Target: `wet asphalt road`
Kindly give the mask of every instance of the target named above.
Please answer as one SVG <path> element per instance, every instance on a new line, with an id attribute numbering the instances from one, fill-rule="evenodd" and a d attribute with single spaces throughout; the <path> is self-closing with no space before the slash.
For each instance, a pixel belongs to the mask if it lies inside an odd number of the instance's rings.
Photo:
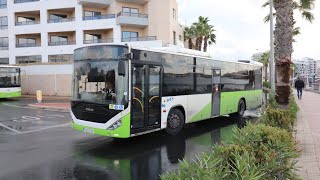
<path id="1" fill-rule="evenodd" d="M 159 179 L 159 175 L 163 173 L 175 170 L 178 166 L 178 161 L 184 158 L 191 160 L 196 156 L 211 149 L 213 144 L 223 141 L 228 141 L 232 132 L 232 128 L 236 127 L 235 121 L 228 118 L 220 118 L 186 126 L 184 131 L 177 136 L 169 136 L 163 132 L 159 132 L 130 139 L 121 140 L 85 134 L 72 130 L 69 123 L 70 117 L 69 112 L 63 112 L 34 109 L 30 109 L 24 105 L 35 101 L 28 99 L 22 99 L 18 100 L 0 100 L 0 180 L 26 180 L 31 180 L 90 179 L 109 179 L 113 180 L 122 179 L 128 180 Z"/>

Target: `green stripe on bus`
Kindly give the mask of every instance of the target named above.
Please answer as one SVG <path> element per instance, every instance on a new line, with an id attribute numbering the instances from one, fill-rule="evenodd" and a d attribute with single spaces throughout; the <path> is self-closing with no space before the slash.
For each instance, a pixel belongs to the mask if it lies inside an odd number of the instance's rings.
<path id="1" fill-rule="evenodd" d="M 262 90 L 253 90 L 251 91 L 243 91 L 229 92 L 225 92 L 221 93 L 221 98 L 220 113 L 221 115 L 225 115 L 237 112 L 238 110 L 238 105 L 239 101 L 241 98 L 245 98 L 247 109 L 250 109 L 255 108 L 261 105 L 262 97 Z"/>
<path id="2" fill-rule="evenodd" d="M 208 104 L 199 112 L 193 117 L 192 118 L 190 122 L 190 123 L 200 121 L 202 120 L 211 118 L 212 112 L 211 114 L 212 109 L 212 105 L 211 100 L 209 104 Z"/>
<path id="3" fill-rule="evenodd" d="M 0 92 L 0 98 L 10 98 L 17 97 L 21 97 L 21 91 L 16 91 L 18 92 Z"/>
<path id="4" fill-rule="evenodd" d="M 107 130 L 103 129 L 95 128 L 79 125 L 76 124 L 72 122 L 72 128 L 79 131 L 84 132 L 84 128 L 87 128 L 93 130 L 93 134 L 104 136 L 119 138 L 129 138 L 130 136 L 130 113 L 126 115 L 122 118 L 122 125 L 118 128 L 115 130 Z"/>

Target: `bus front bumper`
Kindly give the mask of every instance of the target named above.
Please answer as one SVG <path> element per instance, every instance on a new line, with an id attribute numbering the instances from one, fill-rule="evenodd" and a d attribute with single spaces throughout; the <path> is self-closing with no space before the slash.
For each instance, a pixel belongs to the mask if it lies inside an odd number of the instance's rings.
<path id="1" fill-rule="evenodd" d="M 126 127 L 123 125 L 117 129 L 113 130 L 108 130 L 95 128 L 79 125 L 72 122 L 72 128 L 78 131 L 85 132 L 85 133 L 98 135 L 110 137 L 117 138 L 129 138 L 130 136 L 130 126 Z"/>

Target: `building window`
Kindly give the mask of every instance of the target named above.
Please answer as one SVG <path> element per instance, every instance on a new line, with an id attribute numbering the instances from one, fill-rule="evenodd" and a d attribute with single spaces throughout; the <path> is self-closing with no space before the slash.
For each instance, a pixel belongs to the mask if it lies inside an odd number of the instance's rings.
<path id="1" fill-rule="evenodd" d="M 1 17 L 0 18 L 0 29 L 7 29 L 8 27 L 8 18 L 5 16 Z"/>
<path id="2" fill-rule="evenodd" d="M 179 35 L 179 41 L 182 41 L 182 37 L 183 36 Z"/>
<path id="3" fill-rule="evenodd" d="M 123 31 L 122 34 L 122 41 L 137 41 L 139 36 L 139 33 L 137 32 Z"/>
<path id="4" fill-rule="evenodd" d="M 19 46 L 23 46 L 36 45 L 36 39 L 34 38 L 18 38 L 18 44 Z"/>
<path id="5" fill-rule="evenodd" d="M 21 64 L 36 63 L 40 63 L 42 62 L 42 58 L 41 55 L 37 55 L 33 56 L 17 56 L 16 59 L 16 64 Z"/>
<path id="6" fill-rule="evenodd" d="M 2 8 L 6 8 L 7 6 L 7 0 L 0 0 L 0 10 Z"/>
<path id="7" fill-rule="evenodd" d="M 9 64 L 9 58 L 0 58 L 0 64 Z"/>
<path id="8" fill-rule="evenodd" d="M 173 19 L 176 19 L 176 11 L 177 10 L 173 9 Z"/>
<path id="9" fill-rule="evenodd" d="M 0 37 L 0 50 L 7 50 L 9 45 L 8 44 L 8 37 Z"/>
<path id="10" fill-rule="evenodd" d="M 51 62 L 72 62 L 74 58 L 73 54 L 64 54 L 60 55 L 49 55 L 48 57 L 48 61 Z"/>
<path id="11" fill-rule="evenodd" d="M 139 14 L 139 9 L 135 8 L 126 7 L 122 7 L 122 11 L 123 13 L 134 14 Z"/>
<path id="12" fill-rule="evenodd" d="M 99 43 L 101 42 L 102 36 L 101 34 L 85 34 L 85 43 Z"/>
<path id="13" fill-rule="evenodd" d="M 68 37 L 66 36 L 50 36 L 50 42 L 53 43 L 68 42 Z"/>
<path id="14" fill-rule="evenodd" d="M 176 33 L 177 32 L 173 31 L 173 42 L 175 46 L 177 44 L 176 37 Z"/>
<path id="15" fill-rule="evenodd" d="M 85 17 L 92 17 L 97 16 L 101 16 L 101 12 L 91 11 L 85 11 L 84 14 Z"/>
<path id="16" fill-rule="evenodd" d="M 18 18 L 17 16 L 17 21 L 20 22 L 31 22 L 35 21 L 35 18 L 33 17 L 23 17 L 19 16 Z"/>

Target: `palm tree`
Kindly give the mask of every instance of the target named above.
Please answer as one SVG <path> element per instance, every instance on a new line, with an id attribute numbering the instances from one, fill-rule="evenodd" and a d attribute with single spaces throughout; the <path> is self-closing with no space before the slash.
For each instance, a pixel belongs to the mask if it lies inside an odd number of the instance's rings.
<path id="1" fill-rule="evenodd" d="M 215 30 L 214 31 L 214 26 L 207 24 L 206 23 L 205 29 L 204 44 L 204 46 L 203 51 L 206 52 L 207 52 L 207 48 L 209 44 L 210 45 L 214 43 L 216 43 L 216 35 L 214 34 Z"/>
<path id="2" fill-rule="evenodd" d="M 274 0 L 274 7 L 276 12 L 275 39 L 275 58 L 276 62 L 277 82 L 276 94 L 277 93 L 276 99 L 279 104 L 287 106 L 289 104 L 290 92 L 290 65 L 292 64 L 291 60 L 291 56 L 293 52 L 293 48 L 292 44 L 293 42 L 294 24 L 295 24 L 293 16 L 294 10 L 299 10 L 304 18 L 305 18 L 311 22 L 314 18 L 310 10 L 312 10 L 314 6 L 314 0 Z"/>
<path id="3" fill-rule="evenodd" d="M 198 18 L 198 22 L 193 23 L 194 28 L 196 37 L 196 45 L 195 49 L 201 51 L 202 47 L 203 40 L 206 32 L 205 31 L 207 25 L 209 21 L 210 20 L 206 17 L 201 16 Z"/>
<path id="4" fill-rule="evenodd" d="M 193 49 L 194 47 L 193 40 L 195 37 L 195 30 L 193 26 L 189 27 L 185 27 L 184 30 L 184 41 L 188 41 L 188 47 L 189 49 Z"/>
<path id="5" fill-rule="evenodd" d="M 258 61 L 264 65 L 265 79 L 265 81 L 268 81 L 268 70 L 270 55 L 270 51 L 269 51 L 262 53 L 262 55 L 260 57 Z"/>

